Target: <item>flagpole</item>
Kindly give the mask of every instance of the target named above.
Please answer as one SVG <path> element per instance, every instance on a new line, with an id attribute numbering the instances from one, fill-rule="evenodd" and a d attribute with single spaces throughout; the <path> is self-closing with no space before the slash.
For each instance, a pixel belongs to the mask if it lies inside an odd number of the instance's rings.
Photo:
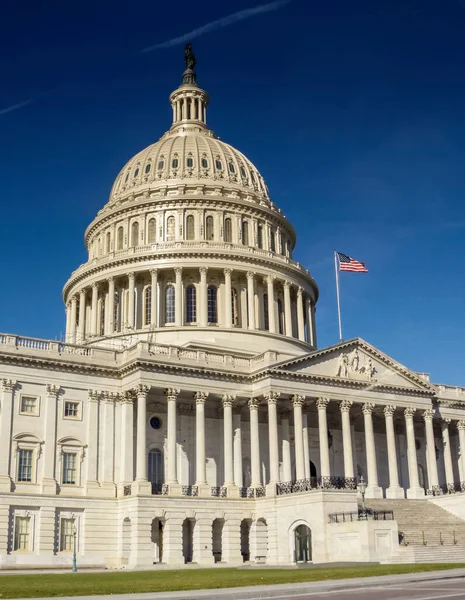
<path id="1" fill-rule="evenodd" d="M 338 315 L 339 337 L 339 341 L 341 342 L 343 341 L 342 332 L 341 311 L 340 306 L 340 297 L 339 278 L 339 274 L 337 254 L 336 250 L 334 250 L 335 272 L 336 281 L 337 303 Z"/>

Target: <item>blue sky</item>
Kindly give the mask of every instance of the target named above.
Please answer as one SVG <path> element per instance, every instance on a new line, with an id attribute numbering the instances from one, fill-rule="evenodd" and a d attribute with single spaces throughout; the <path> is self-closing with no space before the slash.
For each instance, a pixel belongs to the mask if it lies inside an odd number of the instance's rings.
<path id="1" fill-rule="evenodd" d="M 298 242 L 295 257 L 308 267 L 320 286 L 317 321 L 320 348 L 338 341 L 333 259 L 333 247 L 367 263 L 369 274 L 341 274 L 344 339 L 360 336 L 414 370 L 430 372 L 432 380 L 465 386 L 463 343 L 465 298 L 463 251 L 465 236 L 465 77 L 465 0 L 352 0 L 293 0 L 282 6 L 193 39 L 199 83 L 212 94 L 208 123 L 221 138 L 242 150 L 261 170 L 277 203 L 297 228 Z M 182 35 L 232 13 L 258 6 L 249 0 L 162 3 L 145 0 L 79 0 L 38 2 L 26 0 L 4 6 L 0 27 L 0 143 L 2 284 L 0 298 L 0 331 L 47 338 L 59 337 L 65 327 L 61 290 L 71 271 L 86 260 L 83 231 L 107 200 L 110 187 L 120 168 L 133 154 L 158 139 L 171 123 L 168 95 L 179 83 L 183 68 L 182 45 L 141 53 L 142 49 Z M 2 110 L 31 99 L 31 103 L 2 114 Z"/>

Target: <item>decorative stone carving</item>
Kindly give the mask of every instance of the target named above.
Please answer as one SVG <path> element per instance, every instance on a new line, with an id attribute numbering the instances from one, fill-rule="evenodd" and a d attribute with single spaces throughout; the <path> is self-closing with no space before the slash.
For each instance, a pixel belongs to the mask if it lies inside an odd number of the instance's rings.
<path id="1" fill-rule="evenodd" d="M 298 406 L 302 407 L 304 403 L 305 399 L 305 396 L 299 395 L 293 395 L 291 399 L 293 406 Z"/>
<path id="2" fill-rule="evenodd" d="M 46 387 L 46 396 L 52 397 L 56 397 L 59 394 L 60 390 L 60 386 L 52 384 L 47 384 Z"/>
<path id="3" fill-rule="evenodd" d="M 460 430 L 465 430 L 465 420 L 463 419 L 461 420 L 459 420 L 457 424 L 457 428 Z"/>
<path id="4" fill-rule="evenodd" d="M 1 391 L 9 393 L 13 392 L 14 389 L 16 384 L 16 381 L 8 379 L 2 379 L 1 382 Z"/>
<path id="5" fill-rule="evenodd" d="M 316 401 L 316 405 L 319 410 L 326 410 L 327 407 L 330 401 L 330 399 L 328 398 L 320 398 Z"/>
<path id="6" fill-rule="evenodd" d="M 373 411 L 375 407 L 375 404 L 373 403 L 364 403 L 362 407 L 362 410 L 363 414 L 372 414 Z"/>
<path id="7" fill-rule="evenodd" d="M 353 401 L 351 400 L 343 400 L 339 402 L 340 411 L 343 412 L 349 412 L 353 404 Z"/>
<path id="8" fill-rule="evenodd" d="M 264 399 L 265 399 L 268 404 L 276 404 L 279 398 L 280 398 L 280 393 L 278 392 L 270 391 L 263 394 Z"/>
<path id="9" fill-rule="evenodd" d="M 416 408 L 412 407 L 409 407 L 404 410 L 404 415 L 406 419 L 408 418 L 412 418 L 413 420 L 413 417 L 416 411 Z"/>
<path id="10" fill-rule="evenodd" d="M 90 402 L 93 402 L 98 403 L 101 395 L 101 392 L 96 390 L 88 390 L 88 398 Z"/>
<path id="11" fill-rule="evenodd" d="M 203 404 L 206 402 L 208 395 L 208 393 L 201 391 L 196 391 L 193 396 L 196 403 L 197 404 Z"/>
<path id="12" fill-rule="evenodd" d="M 388 405 L 384 407 L 383 411 L 385 416 L 393 416 L 395 412 L 396 408 L 396 406 L 392 405 Z"/>
<path id="13" fill-rule="evenodd" d="M 136 388 L 136 392 L 137 396 L 145 396 L 145 398 L 148 394 L 150 389 L 150 386 L 139 384 Z"/>
<path id="14" fill-rule="evenodd" d="M 364 356 L 363 362 L 357 348 L 352 352 L 343 352 L 339 355 L 338 364 L 337 376 L 343 378 L 363 380 L 376 381 L 375 377 L 374 377 L 377 371 L 373 364 L 371 357 Z"/>
<path id="15" fill-rule="evenodd" d="M 248 406 L 250 410 L 258 410 L 258 409 L 260 402 L 258 398 L 250 398 L 248 401 Z"/>
<path id="16" fill-rule="evenodd" d="M 164 392 L 165 396 L 169 399 L 176 399 L 180 392 L 180 389 L 174 388 L 166 388 Z"/>
<path id="17" fill-rule="evenodd" d="M 434 416 L 434 410 L 432 409 L 428 409 L 423 412 L 423 417 L 425 421 L 430 420 L 432 420 Z"/>
<path id="18" fill-rule="evenodd" d="M 235 397 L 234 395 L 230 395 L 226 394 L 222 396 L 222 401 L 223 407 L 232 407 L 234 403 Z"/>

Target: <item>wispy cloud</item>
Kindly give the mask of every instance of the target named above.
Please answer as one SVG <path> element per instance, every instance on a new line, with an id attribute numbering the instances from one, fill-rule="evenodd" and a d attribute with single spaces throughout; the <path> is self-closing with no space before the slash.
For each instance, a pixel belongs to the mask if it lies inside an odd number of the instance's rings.
<path id="1" fill-rule="evenodd" d="M 4 115 L 22 108 L 28 105 L 34 101 L 36 97 L 33 97 L 21 102 L 2 109 L 0 109 L 0 116 Z"/>
<path id="2" fill-rule="evenodd" d="M 157 49 L 172 47 L 189 41 L 202 35 L 231 25 L 254 16 L 280 9 L 291 2 L 293 0 L 275 0 L 275 1 L 237 12 L 230 15 L 209 23 L 181 36 L 153 45 L 142 50 L 142 53 L 150 52 Z"/>

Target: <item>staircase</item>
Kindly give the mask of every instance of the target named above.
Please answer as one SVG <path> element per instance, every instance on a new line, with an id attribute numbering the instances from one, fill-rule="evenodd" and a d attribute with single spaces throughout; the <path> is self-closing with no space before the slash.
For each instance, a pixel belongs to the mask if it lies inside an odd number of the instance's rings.
<path id="1" fill-rule="evenodd" d="M 404 562 L 465 562 L 465 521 L 427 500 L 407 500 L 367 499 L 366 504 L 367 508 L 378 511 L 391 510 L 398 525 L 399 537 L 399 547 L 395 556 L 387 562 L 393 563 Z"/>

